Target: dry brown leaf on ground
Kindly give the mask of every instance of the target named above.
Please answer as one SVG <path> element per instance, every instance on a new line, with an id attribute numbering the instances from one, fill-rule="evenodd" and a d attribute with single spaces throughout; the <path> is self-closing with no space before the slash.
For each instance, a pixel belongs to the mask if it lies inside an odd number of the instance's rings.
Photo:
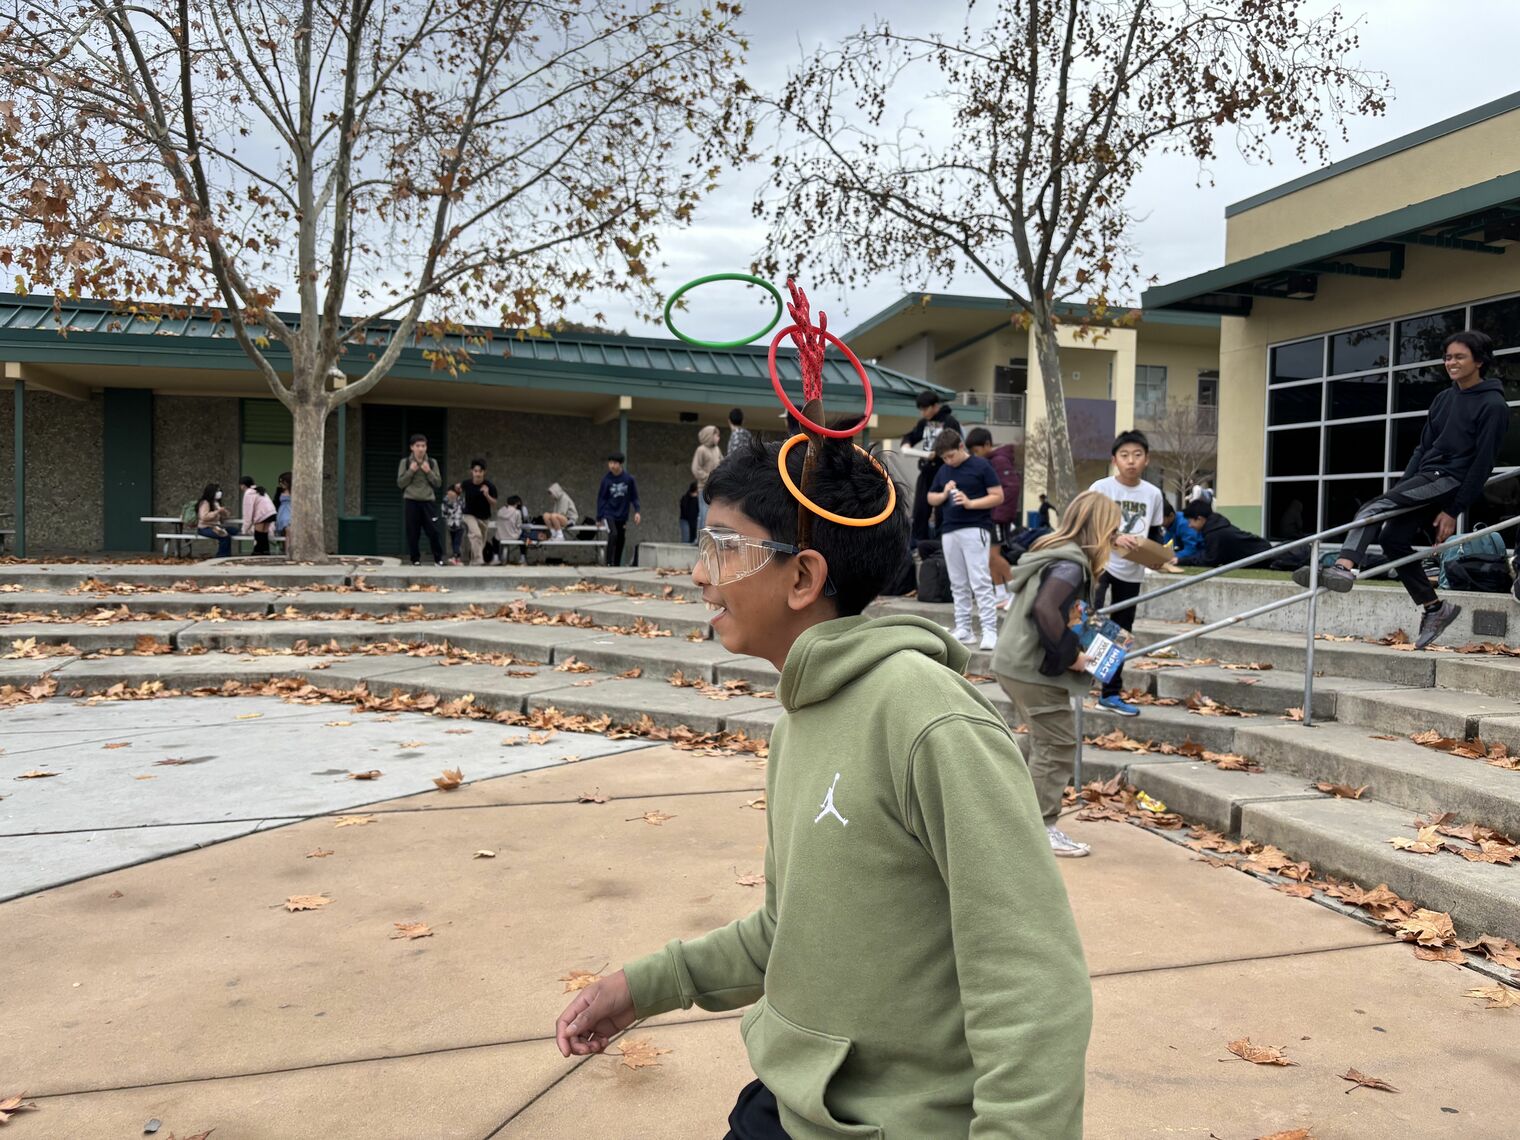
<path id="1" fill-rule="evenodd" d="M 1394 849 L 1424 855 L 1438 853 L 1444 847 L 1444 842 L 1439 836 L 1435 827 L 1426 827 L 1419 828 L 1415 840 L 1404 837 L 1394 837 L 1389 840 Z"/>
<path id="2" fill-rule="evenodd" d="M 434 932 L 428 924 L 420 922 L 412 922 L 410 923 L 393 923 L 395 930 L 389 937 L 393 939 L 405 939 L 409 940 L 433 936 Z"/>
<path id="3" fill-rule="evenodd" d="M 251 713 L 238 714 L 234 719 L 241 720 L 248 720 L 261 718 L 264 714 L 257 712 Z"/>
<path id="4" fill-rule="evenodd" d="M 1269 671 L 1275 667 L 1270 663 L 1264 662 L 1250 662 L 1248 663 L 1226 663 L 1222 665 L 1222 669 L 1234 671 Z"/>
<path id="5" fill-rule="evenodd" d="M 1375 734 L 1370 736 L 1370 739 L 1382 741 L 1393 741 L 1401 738 L 1395 734 Z"/>
<path id="6" fill-rule="evenodd" d="M 648 1067 L 658 1067 L 660 1063 L 657 1057 L 671 1053 L 671 1049 L 658 1047 L 648 1038 L 625 1039 L 619 1043 L 618 1051 L 623 1065 L 631 1069 L 640 1069 Z"/>
<path id="7" fill-rule="evenodd" d="M 1469 861 L 1510 866 L 1520 854 L 1520 847 L 1501 843 L 1493 840 L 1481 840 L 1479 844 L 1479 849 L 1475 851 L 1463 848 L 1455 849 L 1456 853 Z"/>
<path id="8" fill-rule="evenodd" d="M 119 742 L 109 742 L 103 745 L 103 749 L 108 750 L 115 750 L 132 746 L 130 741 L 121 741 Z"/>
<path id="9" fill-rule="evenodd" d="M 1315 1140 L 1309 1129 L 1296 1128 L 1289 1130 L 1276 1132 L 1256 1138 L 1256 1140 Z"/>
<path id="10" fill-rule="evenodd" d="M 451 728 L 445 730 L 445 734 L 452 735 L 463 735 L 473 733 L 473 729 L 467 728 Z"/>
<path id="11" fill-rule="evenodd" d="M 1348 1068 L 1347 1072 L 1341 1075 L 1341 1079 L 1352 1082 L 1352 1087 L 1344 1091 L 1348 1094 L 1362 1087 L 1396 1093 L 1400 1091 L 1384 1080 L 1366 1075 L 1354 1068 Z"/>
<path id="12" fill-rule="evenodd" d="M 41 770 L 30 770 L 15 777 L 16 780 L 49 778 L 57 776 L 61 773 L 51 771 Z"/>
<path id="13" fill-rule="evenodd" d="M 1278 847 L 1268 844 L 1259 851 L 1249 856 L 1247 861 L 1254 866 L 1303 883 L 1311 878 L 1313 873 L 1312 868 L 1307 862 L 1294 860 Z"/>
<path id="14" fill-rule="evenodd" d="M 1464 995 L 1470 998 L 1486 1001 L 1485 1009 L 1520 1008 L 1520 992 L 1502 985 L 1490 986 L 1467 990 Z"/>
<path id="15" fill-rule="evenodd" d="M 579 992 L 600 979 L 602 975 L 601 971 L 607 969 L 607 963 L 596 971 L 573 969 L 558 979 L 566 984 L 562 992 L 567 993 Z"/>
<path id="16" fill-rule="evenodd" d="M 1315 891 L 1308 883 L 1294 883 L 1281 883 L 1274 886 L 1274 890 L 1296 898 L 1313 898 Z"/>
<path id="17" fill-rule="evenodd" d="M 1294 1066 L 1298 1063 L 1287 1058 L 1280 1047 L 1263 1046 L 1253 1045 L 1248 1037 L 1229 1042 L 1226 1047 L 1229 1052 L 1253 1064 L 1273 1066 Z"/>
<path id="18" fill-rule="evenodd" d="M 1394 931 L 1401 940 L 1415 942 L 1427 946 L 1444 946 L 1456 944 L 1456 937 L 1450 914 L 1421 908 L 1394 924 Z"/>
<path id="19" fill-rule="evenodd" d="M 1194 609 L 1190 608 L 1185 612 L 1184 619 L 1184 623 L 1199 625 L 1204 624 L 1203 619 L 1198 615 Z"/>
<path id="20" fill-rule="evenodd" d="M 534 745 L 540 745 L 545 744 L 552 739 L 558 734 L 558 729 L 551 728 L 544 731 L 530 731 L 527 736 L 526 742 Z"/>
<path id="21" fill-rule="evenodd" d="M 372 780 L 380 778 L 382 774 L 381 770 L 374 769 L 357 772 L 352 772 L 348 774 L 347 779 L 366 781 Z"/>
<path id="22" fill-rule="evenodd" d="M 1459 947 L 1433 947 L 1416 944 L 1412 947 L 1414 955 L 1418 960 L 1446 962 L 1459 966 L 1465 965 L 1465 956 Z"/>
<path id="23" fill-rule="evenodd" d="M 1285 710 L 1281 719 L 1285 719 L 1296 722 L 1302 722 L 1304 719 L 1304 710 L 1300 707 L 1293 707 Z"/>
<path id="24" fill-rule="evenodd" d="M 737 885 L 748 887 L 760 886 L 765 884 L 766 880 L 764 875 L 760 873 L 751 873 L 736 877 L 735 881 Z"/>
<path id="25" fill-rule="evenodd" d="M 404 749 L 413 749 L 425 747 L 428 742 L 420 740 L 407 740 L 399 743 L 398 746 Z"/>
<path id="26" fill-rule="evenodd" d="M 641 821 L 654 826 L 662 826 L 664 822 L 676 817 L 659 810 L 653 810 L 644 813 L 640 816 L 628 818 L 627 822 Z"/>
<path id="27" fill-rule="evenodd" d="M 763 794 L 757 798 L 746 802 L 743 807 L 761 811 L 765 811 L 767 808 L 766 796 Z"/>
<path id="28" fill-rule="evenodd" d="M 479 849 L 474 852 L 472 858 L 477 859 L 490 859 L 496 857 L 496 851 L 487 849 Z"/>
<path id="29" fill-rule="evenodd" d="M 582 661 L 571 655 L 565 661 L 554 667 L 555 671 L 571 673 L 587 673 L 595 671 L 595 667 Z"/>
<path id="30" fill-rule="evenodd" d="M 25 1101 L 25 1092 L 0 1099 L 0 1124 L 6 1124 L 13 1115 L 21 1111 L 33 1111 L 39 1109 L 35 1103 Z"/>
<path id="31" fill-rule="evenodd" d="M 330 856 L 335 852 L 331 849 L 327 849 L 317 848 L 305 854 L 305 858 L 324 858 Z"/>
<path id="32" fill-rule="evenodd" d="M 173 653 L 173 647 L 166 642 L 160 640 L 149 634 L 142 634 L 135 639 L 133 653 L 137 655 L 164 655 Z"/>
<path id="33" fill-rule="evenodd" d="M 442 790 L 455 790 L 463 783 L 462 769 L 445 769 L 441 776 L 432 778 L 435 785 Z"/>
<path id="34" fill-rule="evenodd" d="M 338 728 L 351 726 L 354 722 L 345 720 L 337 720 L 333 721 L 325 722 L 324 727 L 333 727 Z"/>
<path id="35" fill-rule="evenodd" d="M 607 803 L 610 797 L 602 794 L 598 788 L 591 792 L 582 792 L 577 795 L 577 803 L 589 803 L 600 804 Z"/>
<path id="36" fill-rule="evenodd" d="M 1520 971 L 1520 946 L 1506 938 L 1485 934 L 1472 942 L 1458 942 L 1460 949 L 1481 953 L 1496 964 L 1509 969 Z"/>
<path id="37" fill-rule="evenodd" d="M 1347 784 L 1319 781 L 1313 785 L 1316 790 L 1338 798 L 1361 799 L 1364 793 L 1369 789 L 1370 785 L 1365 785 L 1354 787 Z"/>
<path id="38" fill-rule="evenodd" d="M 339 816 L 334 826 L 340 828 L 345 827 L 366 825 L 376 822 L 376 817 L 372 815 L 364 816 Z"/>
<path id="39" fill-rule="evenodd" d="M 329 905 L 333 900 L 321 895 L 297 895 L 289 896 L 283 905 L 288 912 L 314 910 Z"/>
<path id="40" fill-rule="evenodd" d="M 637 679 L 642 676 L 643 668 L 635 666 L 615 675 L 617 679 Z"/>
<path id="41" fill-rule="evenodd" d="M 1216 717 L 1234 717 L 1249 718 L 1255 715 L 1209 697 L 1196 690 L 1184 701 L 1184 707 L 1198 715 Z"/>
<path id="42" fill-rule="evenodd" d="M 1232 753 L 1222 753 L 1205 750 L 1201 758 L 1205 761 L 1224 771 L 1240 771 L 1250 773 L 1260 773 L 1264 771 L 1262 767 L 1244 756 Z"/>

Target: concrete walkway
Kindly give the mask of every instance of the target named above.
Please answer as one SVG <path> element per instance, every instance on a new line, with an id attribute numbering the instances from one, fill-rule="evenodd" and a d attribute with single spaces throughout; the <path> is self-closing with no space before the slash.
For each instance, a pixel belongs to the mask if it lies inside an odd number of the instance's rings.
<path id="1" fill-rule="evenodd" d="M 151 1118 L 181 1138 L 214 1128 L 215 1140 L 254 1138 L 719 1138 L 734 1093 L 749 1076 L 734 1015 L 672 1014 L 633 1031 L 667 1050 L 657 1067 L 629 1070 L 611 1056 L 567 1063 L 552 1046 L 552 1021 L 567 1000 L 561 978 L 572 970 L 594 970 L 745 914 L 761 896 L 734 880 L 761 869 L 765 816 L 748 806 L 765 782 L 758 762 L 648 746 L 375 804 L 357 826 L 323 816 L 34 893 L 0 906 L 7 1003 L 0 1045 L 0 1097 L 25 1090 L 41 1107 L 12 1120 L 6 1135 L 82 1139 L 138 1136 Z M 1462 992 L 1490 982 L 1466 969 L 1423 961 L 1369 927 L 1230 870 L 1209 867 L 1184 848 L 1126 825 L 1070 823 L 1070 831 L 1095 844 L 1095 857 L 1063 863 L 1095 981 L 1097 1024 L 1089 1058 L 1088 1136 L 1248 1139 L 1299 1127 L 1319 1138 L 1512 1135 L 1517 1010 L 1486 1011 Z M 1297 1067 L 1256 1067 L 1229 1055 L 1225 1044 L 1243 1036 L 1285 1048 Z M 1339 1075 L 1352 1067 L 1390 1082 L 1402 1092 L 1347 1091 Z M 314 911 L 287 912 L 285 899 L 306 894 L 332 900 Z M 427 923 L 431 937 L 393 939 L 398 923 Z M 594 791 L 609 802 L 577 802 Z"/>

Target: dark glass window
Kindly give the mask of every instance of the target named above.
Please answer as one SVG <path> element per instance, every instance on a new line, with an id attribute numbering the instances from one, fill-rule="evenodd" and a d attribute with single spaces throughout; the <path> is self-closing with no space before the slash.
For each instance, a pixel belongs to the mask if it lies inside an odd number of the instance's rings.
<path id="1" fill-rule="evenodd" d="M 1489 371 L 1489 376 L 1499 378 L 1503 385 L 1506 400 L 1511 402 L 1520 401 L 1520 356 L 1511 355 L 1499 358 Z M 1517 429 L 1512 429 L 1509 434 L 1514 435 Z"/>
<path id="2" fill-rule="evenodd" d="M 1520 297 L 1517 297 L 1473 306 L 1472 324 L 1475 329 L 1486 333 L 1493 338 L 1496 348 L 1503 349 L 1520 347 Z"/>
<path id="3" fill-rule="evenodd" d="M 1386 415 L 1388 386 L 1387 373 L 1378 373 L 1367 376 L 1329 381 L 1327 419 L 1342 419 Z"/>
<path id="4" fill-rule="evenodd" d="M 1279 346 L 1270 351 L 1269 382 L 1273 384 L 1287 383 L 1296 380 L 1306 380 L 1323 376 L 1323 338 L 1315 338 L 1310 340 Z"/>
<path id="5" fill-rule="evenodd" d="M 1396 364 L 1401 365 L 1441 359 L 1442 343 L 1448 335 L 1463 329 L 1465 320 L 1465 310 L 1457 309 L 1398 322 L 1396 329 Z"/>
<path id="6" fill-rule="evenodd" d="M 1380 496 L 1383 491 L 1383 479 L 1347 479 L 1327 480 L 1325 484 L 1325 527 L 1333 527 L 1352 521 L 1360 507 L 1367 502 Z"/>
<path id="7" fill-rule="evenodd" d="M 1394 413 L 1427 411 L 1441 391 L 1450 386 L 1451 382 L 1443 368 L 1423 368 L 1394 373 Z"/>
<path id="8" fill-rule="evenodd" d="M 1520 480 L 1512 479 L 1489 487 L 1468 512 L 1468 527 L 1472 529 L 1495 524 L 1520 514 Z M 1508 547 L 1513 547 L 1515 532 L 1513 528 L 1499 533 Z M 1512 464 L 1516 461 L 1511 458 L 1508 464 Z"/>
<path id="9" fill-rule="evenodd" d="M 1386 420 L 1327 426 L 1325 474 L 1346 474 L 1384 471 L 1382 464 L 1386 449 L 1385 437 Z"/>
<path id="10" fill-rule="evenodd" d="M 1320 428 L 1316 426 L 1311 428 L 1268 432 L 1268 476 L 1310 476 L 1319 474 L 1319 454 Z"/>
<path id="11" fill-rule="evenodd" d="M 1310 534 L 1320 529 L 1318 506 L 1318 485 L 1314 480 L 1267 483 L 1264 524 L 1267 538 L 1276 541 L 1284 541 Z"/>
<path id="12" fill-rule="evenodd" d="M 1392 420 L 1390 463 L 1387 469 L 1402 474 L 1421 438 L 1427 417 L 1421 415 Z"/>
<path id="13" fill-rule="evenodd" d="M 1329 371 L 1331 375 L 1363 371 L 1387 366 L 1389 362 L 1389 328 L 1386 323 L 1335 335 L 1330 340 L 1330 352 Z"/>
<path id="14" fill-rule="evenodd" d="M 1268 422 L 1270 426 L 1317 421 L 1322 417 L 1322 384 L 1316 383 L 1275 389 L 1270 392 Z"/>

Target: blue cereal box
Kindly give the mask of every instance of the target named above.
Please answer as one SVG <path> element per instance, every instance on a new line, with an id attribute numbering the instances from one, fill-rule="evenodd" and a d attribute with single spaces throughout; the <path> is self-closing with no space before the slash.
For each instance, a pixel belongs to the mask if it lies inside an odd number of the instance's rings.
<path id="1" fill-rule="evenodd" d="M 1087 660 L 1086 670 L 1100 682 L 1107 682 L 1120 670 L 1125 659 L 1128 634 L 1112 620 L 1107 618 L 1092 620 L 1085 602 L 1080 607 L 1080 621 L 1075 630 Z"/>

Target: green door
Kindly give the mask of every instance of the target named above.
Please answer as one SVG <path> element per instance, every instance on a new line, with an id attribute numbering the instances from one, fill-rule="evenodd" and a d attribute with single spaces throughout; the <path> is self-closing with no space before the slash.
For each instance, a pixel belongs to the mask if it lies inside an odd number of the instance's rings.
<path id="1" fill-rule="evenodd" d="M 132 552 L 153 550 L 154 526 L 139 520 L 153 514 L 153 395 L 150 389 L 105 388 L 103 392 L 103 498 L 104 520 L 103 545 L 106 551 Z"/>
<path id="2" fill-rule="evenodd" d="M 375 519 L 378 552 L 384 555 L 406 557 L 402 496 L 396 484 L 397 469 L 407 450 L 410 436 L 419 433 L 428 437 L 430 456 L 437 460 L 447 482 L 455 478 L 448 466 L 446 451 L 446 410 L 438 408 L 366 404 L 362 405 L 363 476 L 362 481 L 362 513 Z M 420 543 L 424 557 L 428 555 L 425 536 Z"/>
<path id="3" fill-rule="evenodd" d="M 293 423 L 290 411 L 280 401 L 272 399 L 242 399 L 241 404 L 240 475 L 248 475 L 268 492 L 272 501 L 278 501 L 277 486 L 279 476 L 292 468 Z M 233 510 L 240 510 L 240 493 Z"/>

